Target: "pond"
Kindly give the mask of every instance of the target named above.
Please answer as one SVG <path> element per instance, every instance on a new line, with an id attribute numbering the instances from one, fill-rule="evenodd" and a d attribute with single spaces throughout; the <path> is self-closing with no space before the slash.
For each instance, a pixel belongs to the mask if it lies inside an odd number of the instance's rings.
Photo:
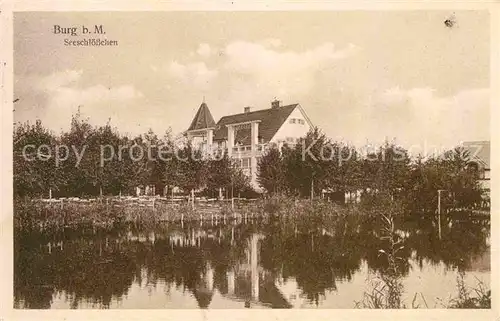
<path id="1" fill-rule="evenodd" d="M 88 229 L 38 232 L 27 235 L 16 232 L 14 258 L 14 288 L 15 308 L 59 309 L 119 308 L 147 309 L 188 308 L 353 308 L 372 290 L 380 275 L 387 271 L 389 262 L 383 251 L 388 245 L 381 233 L 380 219 L 352 216 L 327 221 L 310 219 L 297 221 L 251 219 L 236 221 L 219 221 L 166 223 L 153 226 L 124 225 L 108 230 Z M 443 308 L 457 293 L 457 279 L 461 274 L 466 284 L 473 287 L 482 282 L 490 288 L 490 268 L 489 219 L 467 219 L 444 219 L 440 238 L 434 219 L 398 219 L 395 232 L 401 241 L 401 249 L 398 253 L 398 272 L 404 288 L 400 298 L 410 306 L 415 297 L 422 308 Z"/>

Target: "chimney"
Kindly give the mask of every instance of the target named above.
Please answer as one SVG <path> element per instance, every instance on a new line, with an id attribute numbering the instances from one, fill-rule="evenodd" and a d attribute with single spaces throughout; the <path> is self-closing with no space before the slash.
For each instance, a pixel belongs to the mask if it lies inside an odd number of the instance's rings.
<path id="1" fill-rule="evenodd" d="M 276 99 L 271 102 L 271 107 L 274 108 L 279 108 L 280 106 L 280 101 Z"/>
<path id="2" fill-rule="evenodd" d="M 244 108 L 244 113 L 249 113 L 251 109 L 251 107 L 247 107 L 249 106 L 245 107 Z"/>

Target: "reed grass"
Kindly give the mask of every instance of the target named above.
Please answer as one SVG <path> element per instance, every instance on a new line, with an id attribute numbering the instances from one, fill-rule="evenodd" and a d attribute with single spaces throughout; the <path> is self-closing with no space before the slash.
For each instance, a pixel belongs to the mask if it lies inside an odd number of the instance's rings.
<path id="1" fill-rule="evenodd" d="M 451 299 L 447 307 L 449 308 L 462 309 L 491 309 L 491 291 L 483 282 L 476 278 L 476 284 L 474 287 L 470 287 L 465 284 L 465 278 L 464 272 L 460 271 L 457 277 L 457 289 L 458 293 L 455 298 Z"/>
<path id="2" fill-rule="evenodd" d="M 396 206 L 391 208 L 385 209 L 386 213 L 378 213 L 382 222 L 381 233 L 380 239 L 388 241 L 386 246 L 378 250 L 380 256 L 382 255 L 386 257 L 388 263 L 386 267 L 377 272 L 375 277 L 369 280 L 371 286 L 370 290 L 364 292 L 361 300 L 354 303 L 356 308 L 371 309 L 382 309 L 429 308 L 426 299 L 422 293 L 414 293 L 410 307 L 401 299 L 404 292 L 404 288 L 400 271 L 401 265 L 409 263 L 399 253 L 405 248 L 403 239 L 397 234 L 394 219 L 401 209 Z M 446 308 L 482 309 L 491 308 L 491 291 L 483 282 L 476 278 L 478 284 L 474 287 L 469 287 L 465 284 L 464 271 L 459 271 L 457 278 L 457 295 L 446 303 L 442 306 Z"/>
<path id="3" fill-rule="evenodd" d="M 396 229 L 394 221 L 394 217 L 398 212 L 399 208 L 388 208 L 385 213 L 381 213 L 382 226 L 380 239 L 386 241 L 386 246 L 378 250 L 378 255 L 387 257 L 387 267 L 377 272 L 376 277 L 371 281 L 372 285 L 372 290 L 364 292 L 362 300 L 354 304 L 358 308 L 391 309 L 399 309 L 406 308 L 405 304 L 402 300 L 402 295 L 404 292 L 404 287 L 402 281 L 402 275 L 400 271 L 400 265 L 405 264 L 403 257 L 399 255 L 400 251 L 404 249 L 404 240 L 396 233 Z"/>

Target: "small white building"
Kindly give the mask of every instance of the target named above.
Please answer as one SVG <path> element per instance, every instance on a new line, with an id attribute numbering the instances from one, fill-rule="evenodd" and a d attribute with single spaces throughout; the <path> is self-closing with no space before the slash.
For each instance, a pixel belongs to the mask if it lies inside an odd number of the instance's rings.
<path id="1" fill-rule="evenodd" d="M 462 143 L 462 147 L 468 152 L 468 166 L 471 166 L 477 173 L 477 177 L 479 181 L 481 187 L 489 196 L 490 188 L 490 175 L 491 167 L 490 169 L 491 162 L 490 145 L 490 141 L 468 141 Z"/>

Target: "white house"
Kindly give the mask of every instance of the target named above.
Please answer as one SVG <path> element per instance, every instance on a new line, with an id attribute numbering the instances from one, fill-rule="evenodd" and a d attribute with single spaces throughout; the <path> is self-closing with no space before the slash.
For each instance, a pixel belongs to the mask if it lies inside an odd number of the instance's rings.
<path id="1" fill-rule="evenodd" d="M 279 101 L 275 100 L 271 102 L 271 108 L 252 111 L 250 107 L 244 107 L 243 112 L 238 114 L 223 116 L 216 124 L 206 103 L 202 103 L 186 133 L 188 140 L 195 145 L 211 150 L 223 150 L 231 157 L 237 161 L 237 165 L 251 178 L 251 183 L 256 190 L 261 190 L 256 181 L 258 160 L 263 155 L 265 148 L 271 144 L 276 144 L 279 148 L 285 143 L 292 145 L 301 137 L 305 136 L 312 127 L 312 123 L 299 103 L 282 106 Z"/>
<path id="2" fill-rule="evenodd" d="M 477 177 L 479 181 L 481 187 L 489 196 L 490 188 L 490 169 L 491 162 L 490 145 L 490 141 L 468 141 L 462 143 L 462 147 L 468 152 L 468 166 L 471 166 L 477 173 Z"/>

